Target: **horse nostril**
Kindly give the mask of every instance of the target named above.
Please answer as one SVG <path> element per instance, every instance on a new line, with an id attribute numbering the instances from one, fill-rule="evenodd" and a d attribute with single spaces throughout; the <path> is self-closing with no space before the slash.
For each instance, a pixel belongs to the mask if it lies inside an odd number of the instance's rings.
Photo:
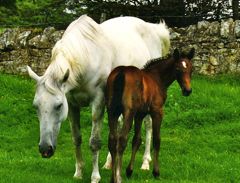
<path id="1" fill-rule="evenodd" d="M 49 158 L 54 154 L 54 150 L 52 146 L 43 146 L 39 145 L 39 151 L 41 154 L 43 158 Z"/>

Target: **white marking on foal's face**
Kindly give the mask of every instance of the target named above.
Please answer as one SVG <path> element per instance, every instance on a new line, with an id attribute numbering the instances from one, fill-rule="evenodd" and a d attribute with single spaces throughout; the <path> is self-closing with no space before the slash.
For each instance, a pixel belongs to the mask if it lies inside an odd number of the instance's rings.
<path id="1" fill-rule="evenodd" d="M 187 68 L 187 65 L 185 61 L 182 61 L 182 66 L 185 68 Z"/>

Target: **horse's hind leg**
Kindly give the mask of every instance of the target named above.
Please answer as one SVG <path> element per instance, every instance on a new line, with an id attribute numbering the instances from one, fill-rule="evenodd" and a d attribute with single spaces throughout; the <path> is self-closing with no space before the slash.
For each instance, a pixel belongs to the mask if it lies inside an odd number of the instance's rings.
<path id="1" fill-rule="evenodd" d="M 150 153 L 151 144 L 152 128 L 152 120 L 150 116 L 148 114 L 144 119 L 145 124 L 146 136 L 145 150 L 143 158 L 143 162 L 141 168 L 143 170 L 149 170 L 149 165 L 152 159 L 151 158 L 151 151 Z"/>
<path id="2" fill-rule="evenodd" d="M 104 100 L 103 93 L 100 91 L 98 91 L 98 92 L 95 99 L 92 104 L 92 128 L 90 140 L 89 139 L 90 148 L 93 154 L 93 159 L 92 163 L 93 165 L 93 169 L 91 177 L 91 182 L 93 183 L 97 183 L 99 182 L 101 178 L 100 176 L 98 163 L 99 155 L 99 151 L 101 147 L 101 131 L 102 123 L 104 112 Z"/>
<path id="3" fill-rule="evenodd" d="M 82 171 L 83 163 L 81 150 L 81 146 L 82 140 L 80 130 L 80 108 L 76 106 L 71 106 L 73 105 L 69 104 L 69 117 L 72 134 L 73 142 L 75 146 L 76 165 L 76 169 L 75 172 L 74 177 L 77 178 L 81 179 L 82 177 Z"/>
<path id="4" fill-rule="evenodd" d="M 140 114 L 138 115 L 136 115 L 134 119 L 134 129 L 135 133 L 132 141 L 132 150 L 131 159 L 128 166 L 126 170 L 126 174 L 128 178 L 129 177 L 132 175 L 133 169 L 135 158 L 136 153 L 138 150 L 140 146 L 142 141 L 141 136 L 141 131 L 142 121 L 144 117 L 144 115 Z"/>

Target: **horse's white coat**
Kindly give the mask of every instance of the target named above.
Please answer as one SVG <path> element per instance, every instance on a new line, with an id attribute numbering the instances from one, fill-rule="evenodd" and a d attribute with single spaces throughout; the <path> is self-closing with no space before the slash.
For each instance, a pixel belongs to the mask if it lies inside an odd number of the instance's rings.
<path id="1" fill-rule="evenodd" d="M 82 161 L 79 137 L 80 133 L 76 128 L 80 115 L 75 113 L 83 106 L 92 105 L 92 131 L 90 139 L 90 144 L 93 154 L 93 170 L 91 178 L 92 182 L 99 182 L 100 178 L 98 163 L 98 151 L 100 148 L 100 140 L 101 122 L 103 117 L 104 107 L 104 97 L 103 90 L 107 77 L 113 68 L 120 65 L 133 65 L 141 68 L 149 59 L 163 56 L 168 53 L 170 44 L 169 32 L 164 23 L 156 24 L 147 23 L 137 18 L 131 17 L 122 17 L 111 19 L 99 25 L 86 15 L 83 16 L 71 23 L 65 32 L 61 40 L 56 43 L 52 51 L 51 63 L 43 76 L 39 77 L 28 67 L 29 75 L 37 81 L 37 88 L 34 100 L 34 104 L 38 109 L 38 113 L 40 124 L 40 144 L 48 145 L 56 147 L 56 141 L 61 123 L 67 116 L 69 106 L 69 115 L 72 126 L 73 139 L 76 146 L 76 169 L 75 176 L 81 178 Z M 150 154 L 149 149 L 146 156 L 149 160 Z M 61 108 L 56 108 L 60 104 Z"/>

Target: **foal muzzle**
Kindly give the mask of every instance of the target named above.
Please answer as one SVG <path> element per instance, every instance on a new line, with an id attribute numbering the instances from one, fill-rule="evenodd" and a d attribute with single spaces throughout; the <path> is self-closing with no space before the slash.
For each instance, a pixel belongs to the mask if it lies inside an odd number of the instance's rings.
<path id="1" fill-rule="evenodd" d="M 188 96 L 192 93 L 192 89 L 183 89 L 182 92 L 183 96 Z"/>

